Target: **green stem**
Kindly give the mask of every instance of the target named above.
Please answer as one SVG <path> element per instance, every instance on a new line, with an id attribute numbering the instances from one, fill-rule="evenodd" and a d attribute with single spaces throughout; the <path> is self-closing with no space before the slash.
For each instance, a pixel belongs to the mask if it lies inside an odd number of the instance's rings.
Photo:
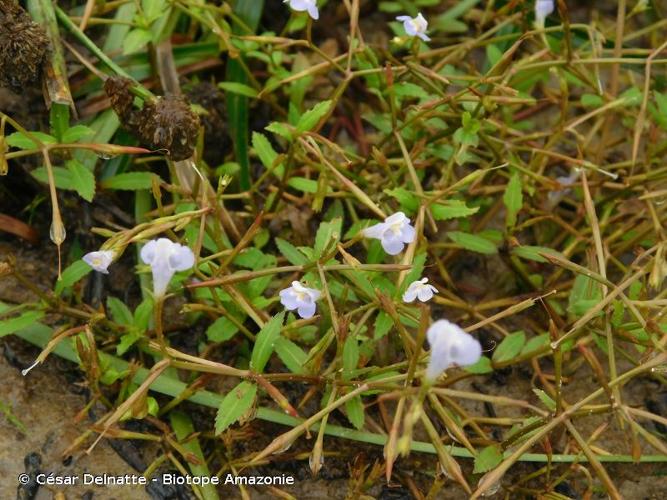
<path id="1" fill-rule="evenodd" d="M 327 424 L 324 433 L 330 436 L 382 446 L 386 443 L 387 436 L 343 427 L 337 425 Z M 556 454 L 550 455 L 534 453 L 524 453 L 517 459 L 524 462 L 587 463 L 587 458 L 580 454 Z M 51 329 L 41 324 L 37 323 L 15 333 L 15 335 L 37 346 L 45 346 L 51 338 Z M 303 424 L 304 419 L 289 416 L 280 411 L 258 406 L 255 417 L 261 420 L 293 427 Z M 176 397 L 188 387 L 185 383 L 163 374 L 155 379 L 150 389 L 159 393 Z M 199 391 L 187 399 L 193 403 L 217 409 L 225 396 L 210 391 Z M 64 359 L 77 363 L 78 358 L 70 338 L 57 345 L 53 352 Z M 605 455 L 596 457 L 601 463 L 633 463 L 637 461 L 630 455 Z M 123 360 L 99 351 L 100 358 L 108 362 L 110 366 L 120 371 L 127 370 L 129 365 Z M 436 449 L 431 443 L 413 441 L 410 446 L 411 451 L 436 454 Z M 453 457 L 474 458 L 470 451 L 462 447 L 451 446 L 447 448 Z M 660 463 L 667 462 L 667 455 L 642 455 L 638 461 L 644 463 Z M 135 373 L 134 382 L 141 384 L 151 372 L 143 367 Z M 315 423 L 309 428 L 314 431 L 318 431 L 320 427 L 319 423 Z M 510 456 L 512 452 L 505 452 L 505 458 Z"/>

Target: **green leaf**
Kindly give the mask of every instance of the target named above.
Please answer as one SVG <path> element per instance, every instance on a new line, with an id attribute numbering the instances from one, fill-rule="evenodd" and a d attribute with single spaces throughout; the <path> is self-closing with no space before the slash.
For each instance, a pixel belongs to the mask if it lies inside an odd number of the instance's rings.
<path id="1" fill-rule="evenodd" d="M 272 318 L 267 322 L 257 335 L 251 357 L 250 368 L 257 373 L 261 373 L 266 365 L 273 351 L 275 342 L 280 333 L 285 314 L 284 310 Z"/>
<path id="2" fill-rule="evenodd" d="M 66 166 L 71 175 L 72 185 L 74 188 L 82 198 L 89 202 L 93 199 L 95 192 L 95 178 L 93 172 L 92 172 L 77 160 L 71 159 L 66 162 Z"/>
<path id="3" fill-rule="evenodd" d="M 309 356 L 295 343 L 279 335 L 274 346 L 276 353 L 281 360 L 290 371 L 295 374 L 305 374 L 305 364 Z"/>
<path id="4" fill-rule="evenodd" d="M 232 338 L 239 330 L 237 326 L 230 320 L 226 317 L 220 317 L 211 324 L 206 331 L 207 338 L 213 342 L 224 342 Z"/>
<path id="5" fill-rule="evenodd" d="M 75 126 L 68 128 L 63 134 L 61 142 L 65 144 L 69 144 L 78 142 L 81 138 L 94 134 L 94 131 L 88 127 L 83 125 L 75 125 Z"/>
<path id="6" fill-rule="evenodd" d="M 601 96 L 593 94 L 583 94 L 580 99 L 581 103 L 584 107 L 593 109 L 598 108 L 604 105 L 604 100 Z"/>
<path id="7" fill-rule="evenodd" d="M 133 29 L 128 34 L 123 41 L 123 55 L 127 55 L 139 52 L 146 47 L 146 46 L 152 39 L 152 35 L 149 30 L 141 29 Z"/>
<path id="8" fill-rule="evenodd" d="M 415 213 L 418 208 L 420 203 L 419 200 L 415 194 L 401 187 L 399 187 L 392 189 L 385 189 L 383 192 L 394 198 L 400 203 L 401 209 L 409 214 Z"/>
<path id="9" fill-rule="evenodd" d="M 387 313 L 383 311 L 379 311 L 374 324 L 374 340 L 378 340 L 384 337 L 391 329 L 393 325 L 393 320 Z"/>
<path id="10" fill-rule="evenodd" d="M 433 203 L 431 206 L 431 212 L 436 220 L 446 220 L 456 218 L 467 217 L 476 213 L 479 211 L 479 207 L 467 207 L 465 202 L 457 200 L 450 200 L 445 203 L 447 204 Z"/>
<path id="11" fill-rule="evenodd" d="M 151 189 L 152 185 L 152 180 L 155 174 L 148 172 L 130 172 L 116 175 L 112 177 L 105 179 L 100 182 L 100 186 L 105 189 L 120 190 L 138 190 Z"/>
<path id="12" fill-rule="evenodd" d="M 141 333 L 133 329 L 129 333 L 122 335 L 119 342 L 116 347 L 116 354 L 121 357 L 124 354 L 142 337 Z"/>
<path id="13" fill-rule="evenodd" d="M 258 91 L 248 85 L 242 83 L 234 82 L 218 82 L 218 87 L 225 91 L 249 97 L 254 98 L 258 96 Z"/>
<path id="14" fill-rule="evenodd" d="M 493 445 L 485 447 L 475 458 L 473 474 L 484 473 L 493 469 L 503 460 L 503 453 L 498 445 Z"/>
<path id="15" fill-rule="evenodd" d="M 296 176 L 290 178 L 287 183 L 291 187 L 297 190 L 307 193 L 313 194 L 317 192 L 318 184 L 316 180 L 309 179 L 302 177 Z"/>
<path id="16" fill-rule="evenodd" d="M 257 386 L 250 382 L 244 381 L 240 383 L 224 397 L 218 408 L 215 424 L 215 433 L 220 434 L 230 426 L 241 419 L 249 413 L 255 401 L 257 390 Z"/>
<path id="17" fill-rule="evenodd" d="M 25 150 L 32 149 L 38 149 L 40 146 L 26 135 L 20 132 L 15 132 L 5 137 L 6 144 L 10 146 Z M 53 144 L 57 143 L 56 137 L 40 132 L 30 132 L 30 135 L 44 144 Z"/>
<path id="18" fill-rule="evenodd" d="M 253 132 L 252 137 L 252 146 L 264 166 L 268 170 L 273 169 L 273 173 L 279 178 L 283 178 L 284 168 L 283 163 L 281 163 L 274 167 L 274 164 L 278 156 L 278 154 L 273 148 L 266 136 L 258 132 Z"/>
<path id="19" fill-rule="evenodd" d="M 510 334 L 505 337 L 494 351 L 492 359 L 495 364 L 502 363 L 510 361 L 519 355 L 526 341 L 526 337 L 524 331 L 518 331 Z"/>
<path id="20" fill-rule="evenodd" d="M 57 189 L 74 190 L 72 176 L 68 169 L 61 167 L 52 167 L 55 186 Z M 47 171 L 45 167 L 39 167 L 29 172 L 33 177 L 39 181 L 45 184 L 49 183 Z"/>
<path id="21" fill-rule="evenodd" d="M 540 389 L 534 388 L 533 387 L 533 391 L 547 408 L 551 411 L 556 411 L 556 404 L 554 400 L 544 391 Z"/>
<path id="22" fill-rule="evenodd" d="M 549 334 L 545 333 L 532 338 L 525 344 L 521 351 L 521 355 L 528 354 L 541 349 L 549 344 Z"/>
<path id="23" fill-rule="evenodd" d="M 481 356 L 479 360 L 475 364 L 464 367 L 464 370 L 470 373 L 477 374 L 484 374 L 493 372 L 493 368 L 491 362 L 489 358 L 485 356 Z"/>
<path id="24" fill-rule="evenodd" d="M 583 274 L 580 274 L 576 276 L 570 293 L 567 310 L 576 317 L 580 317 L 587 313 L 592 308 L 599 303 L 602 298 L 602 292 L 600 284 Z"/>
<path id="25" fill-rule="evenodd" d="M 507 227 L 513 228 L 516 223 L 518 213 L 522 207 L 523 202 L 521 178 L 520 177 L 519 172 L 515 171 L 512 175 L 508 183 L 503 197 L 503 201 L 506 207 L 507 211 L 506 223 Z"/>
<path id="26" fill-rule="evenodd" d="M 293 140 L 293 135 L 292 131 L 288 125 L 284 123 L 278 122 L 273 122 L 264 128 L 271 132 L 282 137 L 290 142 Z"/>
<path id="27" fill-rule="evenodd" d="M 302 133 L 314 129 L 322 118 L 329 112 L 332 106 L 332 100 L 327 100 L 317 104 L 311 109 L 305 112 L 300 118 L 296 126 L 297 132 Z"/>
<path id="28" fill-rule="evenodd" d="M 360 429 L 363 427 L 365 419 L 364 414 L 364 407 L 360 394 L 345 402 L 347 417 L 350 422 L 356 429 Z"/>
<path id="29" fill-rule="evenodd" d="M 145 299 L 138 305 L 133 314 L 133 319 L 132 323 L 139 331 L 144 332 L 148 328 L 152 314 L 153 308 L 153 302 L 150 297 Z"/>
<path id="30" fill-rule="evenodd" d="M 74 262 L 65 269 L 61 274 L 61 276 L 56 283 L 54 292 L 56 296 L 59 296 L 63 290 L 72 286 L 92 271 L 92 268 L 82 260 L 79 259 Z"/>
<path id="31" fill-rule="evenodd" d="M 566 259 L 561 253 L 553 249 L 547 247 L 523 245 L 515 247 L 511 250 L 512 254 L 523 259 L 544 263 L 548 263 L 548 260 L 540 254 L 550 254 Z"/>
<path id="32" fill-rule="evenodd" d="M 342 222 L 342 218 L 336 218 L 330 222 L 322 222 L 320 225 L 316 234 L 314 249 L 314 258 L 318 259 L 323 255 L 324 251 L 336 245 L 340 238 L 341 234 Z"/>
<path id="33" fill-rule="evenodd" d="M 472 251 L 488 255 L 497 254 L 497 248 L 492 242 L 485 238 L 475 235 L 463 232 L 454 231 L 446 233 L 449 238 L 463 248 Z"/>
<path id="34" fill-rule="evenodd" d="M 8 335 L 28 327 L 40 320 L 44 315 L 44 311 L 27 311 L 15 317 L 7 319 L 0 320 L 0 337 Z"/>
<path id="35" fill-rule="evenodd" d="M 129 308 L 120 300 L 114 297 L 109 296 L 107 299 L 107 308 L 110 314 L 114 321 L 123 325 L 133 325 L 134 321 L 133 315 Z"/>
<path id="36" fill-rule="evenodd" d="M 356 339 L 353 335 L 349 335 L 345 341 L 343 348 L 343 378 L 348 381 L 351 377 L 353 372 L 357 367 L 359 359 L 359 352 L 358 343 Z"/>
<path id="37" fill-rule="evenodd" d="M 288 242 L 280 238 L 275 238 L 275 242 L 282 256 L 284 256 L 291 264 L 296 265 L 303 265 L 308 263 L 309 259 L 299 250 L 295 246 Z"/>

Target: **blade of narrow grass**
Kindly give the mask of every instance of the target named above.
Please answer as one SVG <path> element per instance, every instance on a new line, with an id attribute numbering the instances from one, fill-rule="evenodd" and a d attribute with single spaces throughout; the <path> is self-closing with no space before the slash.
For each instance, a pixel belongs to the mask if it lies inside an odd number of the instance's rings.
<path id="1" fill-rule="evenodd" d="M 343 427 L 337 425 L 327 424 L 324 433 L 330 436 L 382 446 L 386 444 L 387 436 Z M 517 455 L 512 461 L 567 463 L 586 462 L 586 459 L 577 454 L 556 454 L 547 456 L 547 454 L 506 452 L 504 456 L 506 460 Z M 50 341 L 52 329 L 38 322 L 31 326 L 13 334 L 39 347 L 43 347 Z M 304 419 L 293 417 L 282 412 L 264 407 L 259 407 L 255 417 L 262 420 L 292 427 L 303 424 Z M 175 397 L 187 389 L 188 384 L 161 374 L 149 388 L 153 391 Z M 199 391 L 187 399 L 193 403 L 217 409 L 225 396 L 208 391 Z M 70 338 L 56 345 L 53 353 L 72 362 L 78 363 L 78 357 Z M 665 362 L 667 355 L 660 355 L 641 367 L 635 368 L 621 375 L 613 384 L 623 382 L 628 378 Z M 119 358 L 99 351 L 100 357 L 111 366 L 119 371 L 127 370 L 130 364 Z M 597 457 L 600 462 L 617 463 L 632 463 L 636 461 L 631 455 L 610 455 Z M 433 454 L 437 453 L 432 443 L 413 441 L 411 445 L 411 451 Z M 602 394 L 603 390 L 599 389 L 569 409 L 564 415 L 569 415 Z M 447 448 L 452 457 L 473 458 L 472 454 L 465 448 L 452 446 Z M 667 462 L 667 455 L 642 455 L 639 461 L 646 463 Z M 133 381 L 139 384 L 145 380 L 150 371 L 144 368 L 138 368 Z M 315 423 L 309 428 L 314 431 L 318 431 L 320 427 L 319 423 Z M 8 307 L 0 303 L 0 312 Z M 523 445 L 522 449 L 531 447 Z"/>
<path id="2" fill-rule="evenodd" d="M 249 106 L 248 97 L 227 91 L 226 95 L 228 123 L 233 139 L 236 159 L 240 166 L 240 186 L 242 190 L 250 190 L 251 182 L 249 168 L 249 112 Z M 234 14 L 255 33 L 263 10 L 264 0 L 237 0 L 234 7 Z M 247 85 L 249 80 L 246 70 L 241 60 L 230 58 L 227 64 L 226 75 L 226 81 Z M 247 29 L 238 22 L 233 22 L 233 34 L 247 34 Z"/>
<path id="3" fill-rule="evenodd" d="M 181 443 L 182 447 L 188 452 L 192 453 L 201 462 L 200 464 L 188 463 L 188 466 L 193 476 L 197 477 L 211 477 L 208 467 L 198 439 L 196 437 Z M 195 431 L 192 421 L 188 415 L 180 411 L 174 410 L 170 412 L 170 422 L 177 439 L 181 442 L 193 434 Z M 198 486 L 205 500 L 215 500 L 219 499 L 215 486 L 209 483 Z"/>

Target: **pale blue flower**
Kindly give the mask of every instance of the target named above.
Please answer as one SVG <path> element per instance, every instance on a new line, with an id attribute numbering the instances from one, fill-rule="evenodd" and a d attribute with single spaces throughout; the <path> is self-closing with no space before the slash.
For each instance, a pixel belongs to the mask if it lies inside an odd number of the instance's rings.
<path id="1" fill-rule="evenodd" d="M 403 15 L 396 18 L 397 20 L 402 22 L 407 35 L 412 36 L 416 36 L 426 42 L 430 41 L 430 39 L 426 34 L 428 27 L 428 22 L 420 12 L 414 19 L 409 16 Z"/>
<path id="2" fill-rule="evenodd" d="M 391 255 L 396 255 L 403 251 L 405 245 L 414 241 L 416 234 L 414 227 L 410 223 L 410 221 L 403 212 L 397 212 L 389 217 L 383 222 L 367 228 L 363 231 L 363 235 L 368 238 L 379 239 L 385 252 Z"/>
<path id="3" fill-rule="evenodd" d="M 438 293 L 438 290 L 432 285 L 428 284 L 428 278 L 425 277 L 420 280 L 415 281 L 410 284 L 403 295 L 403 302 L 410 303 L 417 299 L 422 302 L 426 302 L 432 299 L 434 293 Z"/>
<path id="4" fill-rule="evenodd" d="M 319 13 L 317 5 L 316 0 L 284 0 L 284 3 L 289 3 L 290 8 L 298 12 L 302 12 L 307 11 L 310 17 L 314 20 L 319 20 Z"/>
<path id="5" fill-rule="evenodd" d="M 99 251 L 89 252 L 82 257 L 82 260 L 95 270 L 104 274 L 108 274 L 108 267 L 113 261 L 115 257 L 115 252 L 110 250 L 101 250 Z"/>
<path id="6" fill-rule="evenodd" d="M 165 294 L 170 281 L 176 271 L 183 271 L 192 268 L 195 262 L 195 258 L 191 249 L 185 246 L 173 242 L 166 238 L 161 238 L 149 241 L 141 250 L 140 254 L 143 262 L 151 266 L 153 278 L 154 295 L 161 298 Z"/>
<path id="7" fill-rule="evenodd" d="M 306 287 L 298 281 L 293 281 L 291 287 L 284 289 L 279 292 L 280 300 L 281 304 L 289 311 L 296 310 L 301 318 L 307 319 L 313 316 L 316 310 L 316 302 L 321 296 L 321 291 Z"/>
<path id="8" fill-rule="evenodd" d="M 448 368 L 454 365 L 463 366 L 473 365 L 480 359 L 482 351 L 479 341 L 456 325 L 443 319 L 432 324 L 427 331 L 427 338 L 430 345 L 430 357 L 426 373 L 426 379 L 434 381 Z"/>
<path id="9" fill-rule="evenodd" d="M 554 0 L 536 0 L 535 7 L 535 21 L 538 26 L 543 27 L 545 22 L 546 17 L 551 14 L 554 10 Z"/>

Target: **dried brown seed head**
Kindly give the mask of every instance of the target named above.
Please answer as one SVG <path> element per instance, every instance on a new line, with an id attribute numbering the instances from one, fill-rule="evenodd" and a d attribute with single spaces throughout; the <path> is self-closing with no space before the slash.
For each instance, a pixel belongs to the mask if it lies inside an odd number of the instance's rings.
<path id="1" fill-rule="evenodd" d="M 49 47 L 49 41 L 43 28 L 32 21 L 31 17 L 15 2 L 7 0 L 0 0 L 0 83 L 16 91 L 22 91 L 26 85 L 36 82 L 40 75 L 42 66 Z"/>

